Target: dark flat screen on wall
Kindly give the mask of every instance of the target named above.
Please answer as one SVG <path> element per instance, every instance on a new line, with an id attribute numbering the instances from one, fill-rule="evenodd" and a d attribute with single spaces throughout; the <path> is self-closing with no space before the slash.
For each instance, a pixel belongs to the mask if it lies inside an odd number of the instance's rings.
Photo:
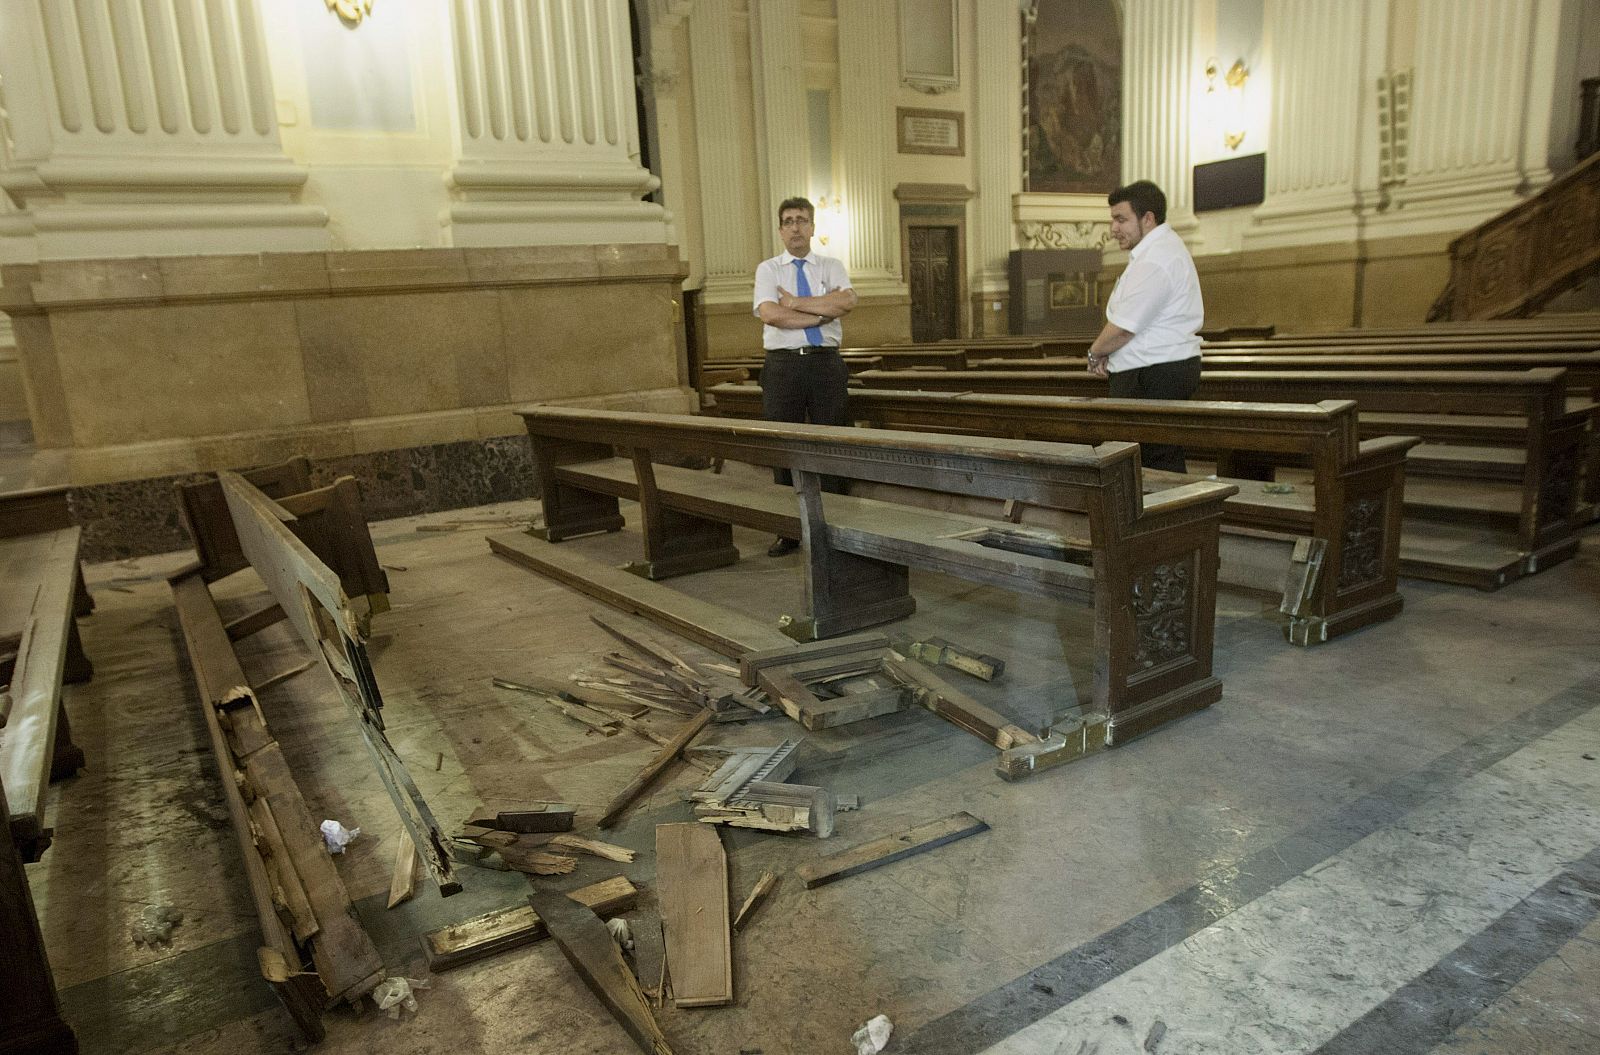
<path id="1" fill-rule="evenodd" d="M 1262 203 L 1264 199 L 1266 154 L 1258 153 L 1195 166 L 1193 170 L 1193 187 L 1194 209 L 1197 213 Z"/>

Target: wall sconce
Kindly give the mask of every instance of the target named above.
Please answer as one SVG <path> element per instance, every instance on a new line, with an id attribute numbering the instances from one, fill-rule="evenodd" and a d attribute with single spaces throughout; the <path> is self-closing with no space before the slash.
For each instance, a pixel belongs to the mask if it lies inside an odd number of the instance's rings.
<path id="1" fill-rule="evenodd" d="M 815 218 L 815 238 L 819 245 L 827 247 L 832 239 L 836 242 L 845 229 L 845 214 L 841 197 L 837 195 L 830 197 L 825 195 L 818 197 L 814 206 Z"/>
<path id="2" fill-rule="evenodd" d="M 326 0 L 327 8 L 339 17 L 342 22 L 351 27 L 359 25 L 366 16 L 370 15 L 374 0 Z"/>
<path id="3" fill-rule="evenodd" d="M 1245 88 L 1249 73 L 1242 59 L 1236 60 L 1222 77 L 1226 92 L 1218 101 L 1217 96 L 1220 67 L 1217 59 L 1208 59 L 1205 69 L 1207 80 L 1207 95 L 1215 100 L 1212 105 L 1220 109 L 1224 145 L 1231 150 L 1237 150 L 1246 136 Z"/>

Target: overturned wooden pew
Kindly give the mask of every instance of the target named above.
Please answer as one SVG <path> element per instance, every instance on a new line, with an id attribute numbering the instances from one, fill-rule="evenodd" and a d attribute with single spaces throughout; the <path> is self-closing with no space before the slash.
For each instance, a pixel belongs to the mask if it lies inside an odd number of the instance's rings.
<path id="1" fill-rule="evenodd" d="M 365 649 L 365 628 L 378 590 L 353 602 L 341 584 L 346 581 L 388 586 L 369 575 L 378 565 L 352 479 L 318 491 L 283 494 L 276 502 L 239 473 L 223 472 L 215 483 L 229 529 L 223 532 L 215 507 L 192 501 L 203 489 L 179 493 L 203 560 L 177 574 L 170 583 L 228 808 L 263 935 L 261 970 L 302 1032 L 312 1040 L 322 1035 L 321 1012 L 331 1002 L 360 999 L 382 979 L 383 963 L 353 914 L 350 899 L 233 647 L 236 641 L 286 618 L 334 681 L 430 875 L 446 896 L 460 889 L 451 869 L 445 838 L 382 731 L 381 699 Z M 230 625 L 223 622 L 206 582 L 252 566 L 273 595 L 273 603 Z M 330 555 L 331 565 L 314 553 L 300 532 Z M 290 467 L 289 487 L 306 479 Z"/>

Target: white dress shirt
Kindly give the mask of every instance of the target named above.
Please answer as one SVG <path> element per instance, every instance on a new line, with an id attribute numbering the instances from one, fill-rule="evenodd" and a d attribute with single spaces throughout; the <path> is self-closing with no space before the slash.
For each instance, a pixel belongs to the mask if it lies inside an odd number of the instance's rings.
<path id="1" fill-rule="evenodd" d="M 765 260 L 757 267 L 755 274 L 753 312 L 759 317 L 761 304 L 765 302 L 779 303 L 779 287 L 798 295 L 796 257 L 786 251 L 776 257 Z M 839 289 L 853 288 L 842 261 L 811 252 L 805 259 L 804 269 L 811 296 L 821 296 Z M 763 325 L 763 347 L 768 350 L 804 348 L 811 344 L 804 329 L 790 329 Z M 827 319 L 820 327 L 823 346 L 836 347 L 842 345 L 842 322 L 837 319 Z"/>
<path id="2" fill-rule="evenodd" d="M 1160 363 L 1179 361 L 1200 355 L 1200 340 L 1197 334 L 1205 318 L 1198 276 L 1188 249 L 1169 225 L 1163 223 L 1145 235 L 1129 254 L 1129 263 L 1118 279 L 1106 307 L 1107 321 L 1135 335 L 1106 361 L 1110 372 L 1119 372 Z"/>

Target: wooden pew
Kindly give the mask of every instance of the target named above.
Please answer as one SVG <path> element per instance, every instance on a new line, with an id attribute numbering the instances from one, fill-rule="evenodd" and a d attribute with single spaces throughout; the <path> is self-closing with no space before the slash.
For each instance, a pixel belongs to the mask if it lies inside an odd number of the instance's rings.
<path id="1" fill-rule="evenodd" d="M 1211 674 L 1218 527 L 1230 486 L 1205 481 L 1142 497 L 1135 445 L 1112 443 L 1098 447 L 553 407 L 520 409 L 533 443 L 545 524 L 533 533 L 551 543 L 623 527 L 618 498 L 640 502 L 645 558 L 632 569 L 653 579 L 734 563 L 731 525 L 738 524 L 802 539 L 807 610 L 785 626 L 785 633 L 804 641 L 834 636 L 906 616 L 915 609 L 907 573 L 913 565 L 1052 600 L 1089 604 L 1094 610 L 1093 747 L 1112 746 L 1216 700 L 1222 686 Z M 990 519 L 910 510 L 902 505 L 820 492 L 822 476 L 895 484 L 978 498 L 1013 499 L 1042 508 L 1082 510 L 1091 524 L 1088 539 L 1035 538 L 1024 546 Z M 796 487 L 754 484 L 656 463 L 666 453 L 699 455 L 792 470 Z M 518 560 L 516 547 L 489 539 L 496 551 Z"/>
<path id="2" fill-rule="evenodd" d="M 1313 468 L 1312 487 L 1287 494 L 1265 493 L 1258 481 L 1223 480 L 1239 488 L 1224 504 L 1224 526 L 1242 529 L 1236 552 L 1224 536 L 1220 582 L 1282 591 L 1285 638 L 1298 645 L 1316 644 L 1399 614 L 1403 603 L 1398 591 L 1400 523 L 1406 451 L 1419 441 L 1409 436 L 1357 441 L 1356 404 L 1344 400 L 1305 405 L 1061 398 L 1044 396 L 950 395 L 911 391 L 867 390 L 851 394 L 852 418 L 878 428 L 1003 437 L 1094 445 L 1112 439 L 1182 445 L 1191 450 L 1244 451 L 1301 462 Z M 1275 543 L 1279 563 L 1266 578 L 1249 561 L 1264 533 L 1313 540 L 1312 548 L 1298 559 Z M 759 391 L 748 385 L 723 384 L 713 389 L 715 412 L 732 417 L 759 416 Z M 1144 472 L 1146 492 L 1178 482 L 1171 474 Z M 1047 523 L 1050 517 L 1017 516 L 1021 523 Z M 1291 552 L 1307 548 L 1289 543 Z"/>
<path id="3" fill-rule="evenodd" d="M 1574 333 L 1600 334 L 1600 312 L 1560 313 L 1522 318 L 1490 320 L 1445 320 L 1413 326 L 1377 327 L 1356 327 L 1338 330 L 1294 332 L 1272 335 L 1290 341 L 1346 338 L 1378 339 L 1445 336 L 1496 335 L 1532 335 Z"/>
<path id="4" fill-rule="evenodd" d="M 0 494 L 0 684 L 8 690 L 0 700 L 0 903 L 0 976 L 7 980 L 0 1004 L 0 1052 L 76 1053 L 75 1033 L 63 1019 L 24 865 L 38 860 L 51 843 L 53 831 L 44 824 L 44 803 L 50 781 L 75 774 L 85 763 L 84 753 L 72 742 L 62 685 L 87 681 L 94 672 L 81 644 L 75 617 L 93 609 L 79 563 L 81 529 L 71 523 L 66 487 L 54 487 Z"/>
<path id="5" fill-rule="evenodd" d="M 1427 532 L 1408 521 L 1402 540 L 1401 573 L 1492 588 L 1570 557 L 1577 549 L 1576 531 L 1591 520 L 1591 511 L 1580 499 L 1578 485 L 1590 412 L 1567 410 L 1565 370 L 1360 372 L 1307 369 L 1296 371 L 1207 371 L 1202 374 L 1197 399 L 1295 403 L 1347 398 L 1358 403 L 1361 436 L 1412 435 L 1434 444 L 1518 448 L 1522 455 L 1505 468 L 1516 478 L 1461 488 L 1430 480 L 1427 487 L 1412 479 L 1406 489 L 1406 515 L 1436 522 Z M 854 379 L 864 388 L 1032 395 L 1105 396 L 1107 383 L 1082 371 L 969 371 L 962 373 L 867 371 Z M 1460 530 L 1450 525 L 1475 524 L 1491 529 L 1491 534 Z M 1243 475 L 1238 467 L 1225 467 L 1224 475 Z"/>
<path id="6" fill-rule="evenodd" d="M 176 496 L 203 559 L 177 573 L 170 582 L 223 791 L 263 935 L 262 972 L 306 1038 L 322 1037 L 321 1011 L 332 1002 L 362 997 L 383 977 L 383 961 L 355 918 L 348 893 L 322 844 L 312 816 L 234 649 L 234 642 L 286 618 L 337 687 L 423 861 L 445 896 L 457 892 L 442 834 L 383 732 L 382 703 L 365 648 L 367 620 L 386 607 L 387 589 L 360 506 L 354 479 L 346 477 L 327 488 L 283 494 L 276 501 L 243 474 L 224 472 L 211 482 L 180 487 Z M 206 583 L 252 566 L 273 595 L 273 604 L 225 625 Z M 310 484 L 304 458 L 249 474 L 280 492 Z M 344 582 L 381 586 L 382 590 L 350 597 Z"/>

